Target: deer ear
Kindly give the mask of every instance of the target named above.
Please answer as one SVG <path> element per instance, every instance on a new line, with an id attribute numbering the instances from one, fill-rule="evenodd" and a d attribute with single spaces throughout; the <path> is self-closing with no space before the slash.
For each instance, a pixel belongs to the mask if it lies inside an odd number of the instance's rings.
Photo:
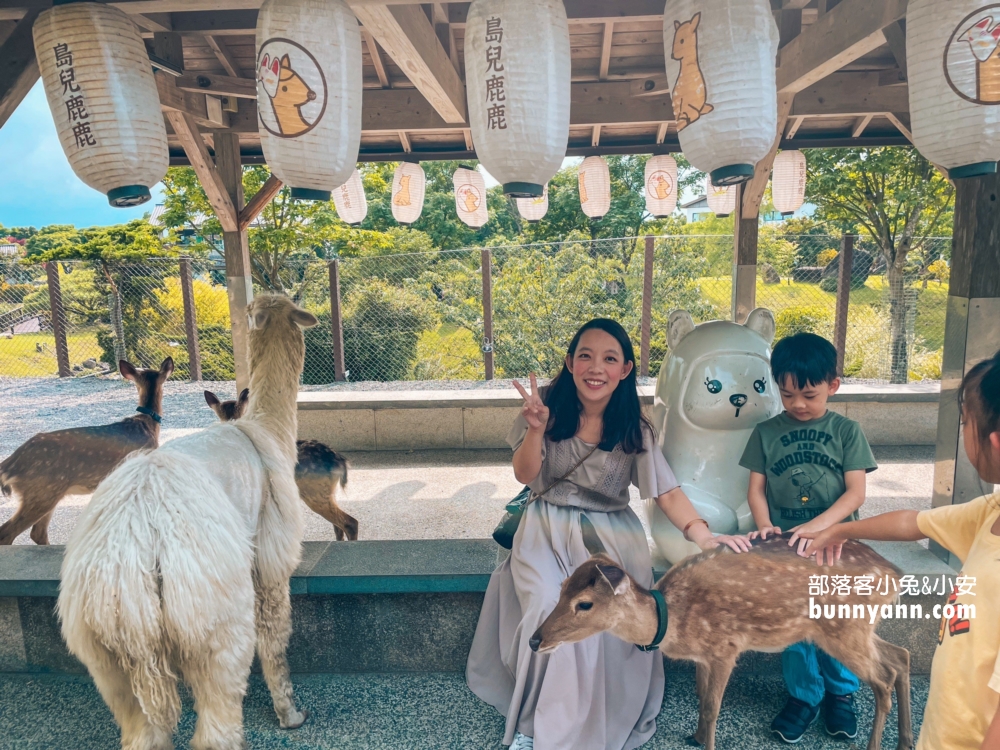
<path id="1" fill-rule="evenodd" d="M 686 310 L 673 310 L 668 317 L 668 330 L 667 335 L 668 341 L 668 345 L 671 350 L 675 349 L 682 339 L 694 330 L 695 326 L 692 316 Z"/>
<path id="2" fill-rule="evenodd" d="M 243 404 L 247 402 L 249 397 L 249 388 L 244 388 L 241 392 L 238 397 L 238 404 Z"/>
<path id="3" fill-rule="evenodd" d="M 172 357 L 168 357 L 164 359 L 159 368 L 160 376 L 165 380 L 170 377 L 174 370 L 174 363 Z"/>
<path id="4" fill-rule="evenodd" d="M 136 368 L 126 360 L 123 359 L 119 361 L 119 371 L 123 378 L 135 382 L 138 374 Z"/>
<path id="5" fill-rule="evenodd" d="M 318 320 L 313 314 L 297 308 L 292 311 L 291 315 L 292 321 L 302 328 L 310 328 L 318 324 Z"/>
<path id="6" fill-rule="evenodd" d="M 696 31 L 698 27 L 700 20 L 701 13 L 697 12 L 692 18 L 690 22 L 692 31 Z"/>
<path id="7" fill-rule="evenodd" d="M 601 574 L 603 579 L 609 584 L 615 595 L 623 594 L 628 588 L 628 577 L 622 569 L 616 566 L 608 565 L 598 565 L 598 570 Z"/>
<path id="8" fill-rule="evenodd" d="M 773 341 L 776 330 L 776 324 L 774 316 L 772 312 L 765 308 L 755 308 L 748 316 L 745 326 L 761 335 L 769 344 Z"/>
<path id="9" fill-rule="evenodd" d="M 208 406 L 214 408 L 221 403 L 220 402 L 217 396 L 211 391 L 205 390 L 204 395 L 205 400 Z"/>
<path id="10" fill-rule="evenodd" d="M 280 61 L 281 67 L 287 69 L 291 69 L 290 59 L 288 53 L 282 56 Z"/>
<path id="11" fill-rule="evenodd" d="M 679 29 L 681 25 L 681 23 L 675 19 L 674 24 L 675 31 Z"/>

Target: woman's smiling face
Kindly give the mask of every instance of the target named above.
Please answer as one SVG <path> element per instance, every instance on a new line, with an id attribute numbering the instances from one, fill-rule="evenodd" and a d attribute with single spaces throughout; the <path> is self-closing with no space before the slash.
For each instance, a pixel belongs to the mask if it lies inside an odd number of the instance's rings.
<path id="1" fill-rule="evenodd" d="M 575 352 L 572 356 L 567 356 L 566 364 L 572 374 L 581 402 L 597 403 L 609 400 L 618 384 L 629 375 L 633 367 L 633 363 L 625 360 L 622 347 L 614 336 L 600 329 L 589 329 L 582 334 Z"/>

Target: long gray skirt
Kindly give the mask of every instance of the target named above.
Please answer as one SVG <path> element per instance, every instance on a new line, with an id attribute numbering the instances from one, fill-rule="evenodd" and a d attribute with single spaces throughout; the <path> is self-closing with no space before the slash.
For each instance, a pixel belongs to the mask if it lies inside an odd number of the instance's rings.
<path id="1" fill-rule="evenodd" d="M 664 691 L 663 659 L 658 651 L 648 653 L 604 632 L 575 644 L 564 644 L 550 654 L 540 655 L 532 651 L 527 642 L 558 601 L 562 581 L 591 556 L 583 542 L 580 515 L 587 514 L 607 552 L 647 589 L 653 583 L 651 561 L 646 537 L 640 521 L 631 509 L 605 513 L 549 504 L 540 499 L 529 506 L 515 536 L 511 556 L 492 573 L 467 665 L 467 681 L 472 691 L 507 717 L 504 744 L 512 743 L 515 730 L 533 738 L 536 750 L 628 750 L 639 747 L 653 735 Z"/>

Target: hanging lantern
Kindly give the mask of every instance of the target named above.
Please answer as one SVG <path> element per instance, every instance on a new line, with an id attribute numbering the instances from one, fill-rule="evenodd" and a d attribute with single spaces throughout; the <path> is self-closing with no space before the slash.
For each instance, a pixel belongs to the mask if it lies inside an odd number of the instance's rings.
<path id="1" fill-rule="evenodd" d="M 150 199 L 150 188 L 162 179 L 169 165 L 167 138 L 156 85 L 144 44 L 131 17 L 115 7 L 90 1 L 55 6 L 42 12 L 35 21 L 33 31 L 36 55 L 47 98 L 62 146 L 73 171 L 87 185 L 107 195 L 110 205 L 121 208 L 138 205 Z"/>
<path id="2" fill-rule="evenodd" d="M 677 163 L 671 155 L 658 155 L 650 158 L 645 164 L 645 196 L 646 210 L 656 218 L 666 217 L 673 213 L 676 207 L 677 199 Z"/>
<path id="3" fill-rule="evenodd" d="M 347 182 L 356 166 L 361 134 L 362 74 L 361 38 L 357 19 L 343 0 L 265 0 L 258 14 L 256 34 L 257 58 L 257 108 L 262 150 L 272 172 L 291 188 L 292 198 L 329 201 L 332 189 Z"/>
<path id="4" fill-rule="evenodd" d="M 529 198 L 517 198 L 516 201 L 519 214 L 530 223 L 536 223 L 544 217 L 548 209 L 548 184 L 543 187 L 543 192 L 541 196 Z"/>
<path id="5" fill-rule="evenodd" d="M 977 0 L 953 0 L 945 3 L 938 0 L 913 0 L 907 9 L 906 23 L 909 99 L 913 144 L 931 162 L 948 170 L 949 177 L 956 179 L 996 172 L 1000 147 L 1000 7 Z"/>
<path id="6" fill-rule="evenodd" d="M 478 157 L 486 170 L 501 183 L 505 194 L 517 197 L 537 197 L 562 165 L 569 136 L 571 77 L 570 38 L 566 11 L 562 0 L 474 0 L 469 8 L 465 30 L 465 59 L 469 122 Z"/>
<path id="7" fill-rule="evenodd" d="M 773 163 L 772 184 L 772 202 L 776 210 L 784 216 L 791 216 L 804 204 L 806 180 L 806 159 L 803 153 L 797 150 L 786 150 L 777 154 Z"/>
<path id="8" fill-rule="evenodd" d="M 597 155 L 585 158 L 578 170 L 578 183 L 582 211 L 590 218 L 599 220 L 610 210 L 610 172 L 606 161 Z"/>
<path id="9" fill-rule="evenodd" d="M 469 226 L 476 228 L 481 227 L 487 223 L 488 217 L 485 180 L 478 170 L 462 166 L 455 171 L 453 178 L 457 213 L 460 219 Z"/>
<path id="10" fill-rule="evenodd" d="M 738 190 L 734 185 L 714 185 L 710 177 L 706 176 L 705 181 L 706 196 L 709 209 L 715 213 L 717 217 L 723 217 L 732 214 L 736 207 L 736 203 Z"/>
<path id="11" fill-rule="evenodd" d="M 681 148 L 692 166 L 709 174 L 717 185 L 738 184 L 753 176 L 755 164 L 769 153 L 777 134 L 777 96 L 775 74 L 778 33 L 768 0 L 671 0 L 665 10 L 663 27 L 667 75 L 672 84 L 671 96 Z"/>
<path id="12" fill-rule="evenodd" d="M 420 164 L 409 162 L 401 162 L 395 170 L 392 185 L 392 197 L 391 201 L 393 217 L 399 222 L 405 224 L 411 224 L 419 218 L 422 212 L 425 193 L 425 174 Z"/>
<path id="13" fill-rule="evenodd" d="M 339 217 L 348 224 L 357 225 L 363 221 L 367 214 L 367 204 L 363 186 L 359 172 L 356 168 L 345 183 L 333 191 L 333 200 Z"/>

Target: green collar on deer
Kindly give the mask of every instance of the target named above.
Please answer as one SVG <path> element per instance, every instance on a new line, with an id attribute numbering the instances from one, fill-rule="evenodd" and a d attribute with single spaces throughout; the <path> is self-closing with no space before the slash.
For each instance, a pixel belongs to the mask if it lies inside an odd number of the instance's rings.
<path id="1" fill-rule="evenodd" d="M 647 652 L 657 650 L 666 633 L 668 624 L 668 614 L 666 601 L 662 593 L 655 588 L 648 591 L 654 599 L 657 609 L 658 625 L 655 637 L 650 645 L 644 646 L 636 645 L 639 650 Z"/>
<path id="2" fill-rule="evenodd" d="M 140 406 L 136 408 L 136 411 L 140 413 L 151 417 L 157 424 L 161 423 L 162 419 L 161 415 L 157 413 L 152 409 L 147 407 Z"/>

